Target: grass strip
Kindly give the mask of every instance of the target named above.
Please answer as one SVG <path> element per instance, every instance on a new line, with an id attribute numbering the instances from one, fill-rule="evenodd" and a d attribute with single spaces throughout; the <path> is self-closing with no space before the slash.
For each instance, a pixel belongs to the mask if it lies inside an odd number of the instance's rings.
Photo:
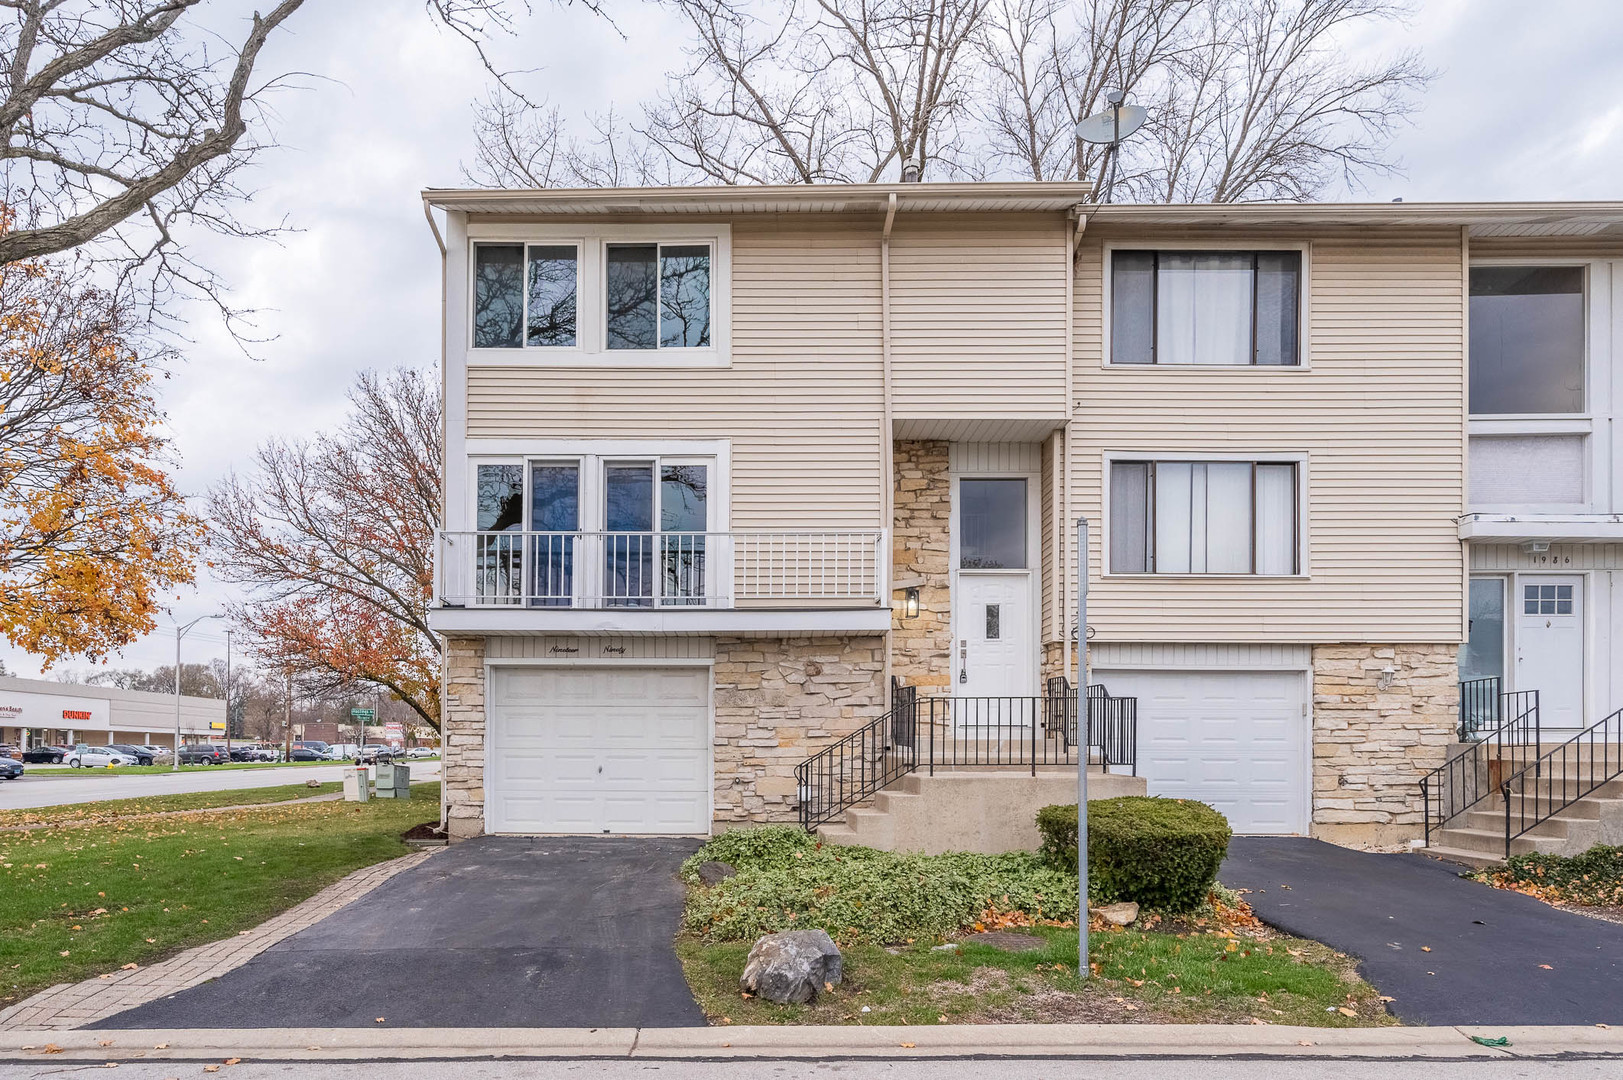
<path id="1" fill-rule="evenodd" d="M 277 803 L 337 792 L 343 788 L 341 782 L 322 782 L 316 789 L 303 784 L 138 797 L 128 799 L 64 804 L 39 808 L 0 811 L 0 827 L 37 825 L 70 820 L 93 824 L 123 818 L 161 813 Z"/>
<path id="2" fill-rule="evenodd" d="M 350 872 L 409 852 L 399 835 L 413 825 L 438 818 L 439 784 L 414 785 L 411 799 L 301 804 L 235 812 L 201 813 L 86 826 L 0 833 L 0 1008 L 53 984 L 78 981 L 134 963 L 146 965 L 185 948 L 228 937 L 255 926 L 307 898 Z"/>
<path id="3" fill-rule="evenodd" d="M 1263 1023 L 1327 1027 L 1389 1026 L 1396 1023 L 1375 990 L 1357 976 L 1354 960 L 1321 944 L 1276 935 L 1263 940 L 1217 933 L 1095 932 L 1089 936 L 1096 972 L 1084 985 L 1076 976 L 1076 931 L 1034 926 L 1019 931 L 1044 940 L 1042 949 L 1018 953 L 975 943 L 937 952 L 924 943 L 892 948 L 862 944 L 843 949 L 845 982 L 808 1005 L 778 1005 L 741 994 L 738 981 L 751 945 L 741 942 L 708 944 L 689 936 L 677 947 L 691 988 L 712 1022 L 720 1024 L 920 1024 L 1070 1022 L 1111 1023 Z"/>

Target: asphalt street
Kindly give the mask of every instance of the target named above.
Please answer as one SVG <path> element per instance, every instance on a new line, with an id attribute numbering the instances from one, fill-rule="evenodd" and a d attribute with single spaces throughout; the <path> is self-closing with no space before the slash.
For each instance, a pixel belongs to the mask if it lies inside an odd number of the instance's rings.
<path id="1" fill-rule="evenodd" d="M 1623 926 L 1555 909 L 1533 898 L 1461 878 L 1463 868 L 1415 854 L 1371 854 L 1301 837 L 1234 837 L 1218 877 L 1227 887 L 1250 890 L 1246 898 L 1260 919 L 1289 933 L 1318 940 L 1359 958 L 1363 977 L 1393 1000 L 1388 1007 L 1405 1022 L 1434 1025 L 1481 1024 L 1623 1025 Z"/>
<path id="2" fill-rule="evenodd" d="M 37 808 L 47 806 L 188 793 L 255 788 L 299 784 L 308 780 L 339 781 L 346 766 L 336 764 L 329 766 L 301 766 L 246 769 L 214 768 L 181 772 L 104 776 L 78 776 L 73 769 L 66 775 L 45 773 L 35 766 L 19 780 L 0 781 L 0 810 Z M 413 781 L 433 781 L 440 777 L 439 761 L 410 762 Z"/>
<path id="3" fill-rule="evenodd" d="M 885 1060 L 776 1061 L 765 1059 L 727 1061 L 638 1059 L 614 1060 L 449 1061 L 334 1063 L 245 1061 L 220 1071 L 234 1080 L 287 1080 L 291 1077 L 325 1080 L 528 1080 L 573 1080 L 583 1077 L 623 1080 L 790 1080 L 802 1077 L 847 1080 L 962 1080 L 966 1060 L 905 1061 Z M 1171 1070 L 1206 1080 L 1614 1080 L 1623 1076 L 1623 1060 L 1458 1061 L 1369 1060 L 1184 1060 L 998 1060 L 974 1059 L 973 1072 L 987 1080 L 1165 1080 Z M 117 1067 L 119 1080 L 164 1080 L 179 1076 L 202 1076 L 198 1062 L 146 1063 L 125 1061 Z M 37 1080 L 87 1074 L 97 1067 L 42 1061 L 37 1064 L 0 1065 L 0 1080 Z"/>
<path id="4" fill-rule="evenodd" d="M 107 1029 L 375 1027 L 669 1027 L 704 1026 L 705 1018 L 688 989 L 674 946 L 684 896 L 676 871 L 700 841 L 668 838 L 486 836 L 450 847 L 418 866 L 402 872 L 336 913 L 214 980 L 100 1021 L 94 1027 Z"/>

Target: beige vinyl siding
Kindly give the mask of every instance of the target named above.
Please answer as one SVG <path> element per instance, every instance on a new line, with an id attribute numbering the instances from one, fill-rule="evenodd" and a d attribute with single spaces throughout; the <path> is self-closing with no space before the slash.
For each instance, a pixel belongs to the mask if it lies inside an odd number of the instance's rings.
<path id="1" fill-rule="evenodd" d="M 1494 259 L 1525 258 L 1542 260 L 1555 259 L 1578 261 L 1589 259 L 1623 259 L 1623 237 L 1610 236 L 1524 237 L 1472 236 L 1469 242 L 1469 253 L 1472 258 Z"/>
<path id="2" fill-rule="evenodd" d="M 468 436 L 472 438 L 726 438 L 732 440 L 732 528 L 874 528 L 882 525 L 881 468 L 882 373 L 880 357 L 879 221 L 863 218 L 751 216 L 732 222 L 733 354 L 728 368 L 570 368 L 470 367 L 468 378 Z"/>
<path id="3" fill-rule="evenodd" d="M 1463 556 L 1454 518 L 1464 509 L 1464 348 L 1462 263 L 1457 230 L 1369 230 L 1314 236 L 1308 258 L 1309 370 L 1102 368 L 1103 245 L 1111 237 L 1101 228 L 1085 235 L 1075 285 L 1076 410 L 1074 467 L 1079 512 L 1101 519 L 1103 461 L 1107 451 L 1171 459 L 1183 454 L 1307 455 L 1307 579 L 1097 576 L 1090 598 L 1090 620 L 1101 641 L 1458 641 L 1463 599 Z M 1199 240 L 1187 232 L 1159 240 L 1137 232 L 1120 240 L 1144 247 Z M 1090 544 L 1093 573 L 1099 575 L 1109 521 Z M 1273 236 L 1275 245 L 1300 240 L 1301 236 Z"/>
<path id="4" fill-rule="evenodd" d="M 893 412 L 896 419 L 1063 418 L 1065 413 L 1066 292 L 1064 275 L 1067 247 L 1065 215 L 901 215 L 896 220 L 891 243 L 891 289 Z"/>

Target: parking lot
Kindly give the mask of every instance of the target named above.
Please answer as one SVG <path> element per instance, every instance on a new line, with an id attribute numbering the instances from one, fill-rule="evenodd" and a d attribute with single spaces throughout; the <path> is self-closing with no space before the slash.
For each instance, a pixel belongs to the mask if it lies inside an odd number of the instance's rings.
<path id="1" fill-rule="evenodd" d="M 347 765 L 336 763 L 332 765 L 286 766 L 267 765 L 242 768 L 201 768 L 178 772 L 161 772 L 137 775 L 85 775 L 83 771 L 61 766 L 29 765 L 23 779 L 0 782 L 0 809 L 30 809 L 47 806 L 207 791 L 257 788 L 299 783 L 309 780 L 340 781 Z M 410 761 L 413 780 L 438 780 L 440 773 L 440 761 Z"/>

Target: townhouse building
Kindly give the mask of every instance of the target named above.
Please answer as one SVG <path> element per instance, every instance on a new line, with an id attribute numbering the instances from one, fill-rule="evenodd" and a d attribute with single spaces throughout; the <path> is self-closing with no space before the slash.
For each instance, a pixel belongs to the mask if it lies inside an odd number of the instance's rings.
<path id="1" fill-rule="evenodd" d="M 1623 629 L 1623 480 L 1617 467 L 1614 329 L 1623 325 L 1623 204 L 1096 205 L 1086 183 L 908 184 L 786 187 L 424 192 L 444 261 L 445 524 L 437 540 L 433 628 L 446 639 L 445 794 L 452 833 L 705 833 L 756 821 L 826 821 L 910 771 L 1074 765 L 1080 752 L 1106 772 L 1136 774 L 1150 793 L 1200 798 L 1223 809 L 1239 832 L 1300 833 L 1365 843 L 1412 840 L 1426 827 L 1419 782 L 1470 736 L 1460 685 L 1541 691 L 1546 735 L 1584 729 L 1623 705 L 1615 663 Z M 1086 746 L 1068 696 L 1083 635 L 1089 661 Z M 1087 519 L 1088 626 L 1076 626 L 1077 519 Z M 1096 736 L 1093 697 L 1123 728 Z"/>

